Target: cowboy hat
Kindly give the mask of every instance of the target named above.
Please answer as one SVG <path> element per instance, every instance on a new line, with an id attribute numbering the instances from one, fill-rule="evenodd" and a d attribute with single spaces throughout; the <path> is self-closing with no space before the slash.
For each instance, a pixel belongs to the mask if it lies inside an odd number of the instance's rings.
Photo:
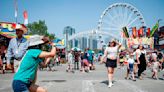
<path id="1" fill-rule="evenodd" d="M 112 39 L 111 42 L 116 42 L 116 40 L 114 39 Z"/>
<path id="2" fill-rule="evenodd" d="M 21 30 L 22 30 L 24 34 L 27 33 L 27 27 L 23 24 L 16 24 L 16 26 L 15 30 L 18 30 L 16 29 Z"/>
<path id="3" fill-rule="evenodd" d="M 45 43 L 43 40 L 43 36 L 35 35 L 34 35 L 30 37 L 29 42 L 29 47 L 34 46 Z"/>

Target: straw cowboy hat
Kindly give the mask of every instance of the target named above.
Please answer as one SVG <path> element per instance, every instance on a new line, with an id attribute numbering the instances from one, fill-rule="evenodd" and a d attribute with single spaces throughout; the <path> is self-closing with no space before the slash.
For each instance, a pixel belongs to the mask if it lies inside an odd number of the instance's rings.
<path id="1" fill-rule="evenodd" d="M 30 36 L 29 43 L 29 48 L 31 46 L 40 45 L 41 44 L 50 42 L 49 38 L 47 37 L 42 36 L 38 35 L 32 35 L 34 36 Z"/>
<path id="2" fill-rule="evenodd" d="M 29 47 L 41 44 L 45 43 L 43 40 L 43 36 L 35 35 L 34 35 L 30 37 L 29 42 Z"/>
<path id="3" fill-rule="evenodd" d="M 110 43 L 111 42 L 116 42 L 116 39 L 111 39 Z"/>
<path id="4" fill-rule="evenodd" d="M 16 28 L 14 29 L 18 30 L 16 29 L 22 30 L 24 34 L 27 33 L 28 29 L 27 31 L 27 27 L 23 24 L 16 24 Z"/>

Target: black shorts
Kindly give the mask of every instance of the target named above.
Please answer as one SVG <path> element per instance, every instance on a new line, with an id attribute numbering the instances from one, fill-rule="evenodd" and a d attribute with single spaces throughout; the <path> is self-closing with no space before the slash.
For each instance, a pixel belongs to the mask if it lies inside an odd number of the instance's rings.
<path id="1" fill-rule="evenodd" d="M 123 64 L 123 62 L 120 62 L 120 64 Z"/>
<path id="2" fill-rule="evenodd" d="M 107 58 L 106 67 L 116 68 L 117 66 L 117 60 L 112 60 Z"/>
<path id="3" fill-rule="evenodd" d="M 162 62 L 162 69 L 164 69 L 164 62 Z"/>

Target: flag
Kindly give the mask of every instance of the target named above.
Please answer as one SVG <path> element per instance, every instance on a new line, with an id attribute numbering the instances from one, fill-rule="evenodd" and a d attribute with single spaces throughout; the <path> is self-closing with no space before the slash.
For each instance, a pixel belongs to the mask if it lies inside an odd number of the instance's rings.
<path id="1" fill-rule="evenodd" d="M 140 29 L 136 32 L 138 32 L 138 37 L 140 37 Z"/>
<path id="2" fill-rule="evenodd" d="M 159 20 L 153 27 L 150 33 L 150 37 L 152 37 L 156 30 L 158 30 L 159 24 Z"/>
<path id="3" fill-rule="evenodd" d="M 150 35 L 150 28 L 148 28 L 147 31 L 147 37 L 151 36 Z"/>
<path id="4" fill-rule="evenodd" d="M 122 28 L 124 35 L 125 33 L 125 37 L 129 38 L 129 36 L 128 31 L 126 27 L 124 27 Z"/>
<path id="5" fill-rule="evenodd" d="M 17 0 L 14 0 L 15 4 L 15 18 L 17 18 L 18 8 L 17 4 Z"/>
<path id="6" fill-rule="evenodd" d="M 133 27 L 132 30 L 132 34 L 135 39 L 137 35 L 137 32 L 136 27 Z"/>
<path id="7" fill-rule="evenodd" d="M 141 38 L 144 34 L 144 29 L 142 27 L 139 29 L 140 34 Z"/>
<path id="8" fill-rule="evenodd" d="M 28 15 L 26 9 L 23 13 L 24 17 L 24 25 L 28 24 Z"/>

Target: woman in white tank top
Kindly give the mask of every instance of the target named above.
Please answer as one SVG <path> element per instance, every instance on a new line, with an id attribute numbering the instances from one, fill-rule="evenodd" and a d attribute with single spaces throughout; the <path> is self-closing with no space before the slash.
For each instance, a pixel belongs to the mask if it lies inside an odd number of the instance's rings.
<path id="1" fill-rule="evenodd" d="M 117 60 L 118 54 L 118 50 L 121 46 L 121 44 L 120 44 L 113 40 L 113 41 L 110 42 L 108 48 L 107 46 L 104 52 L 104 55 L 101 60 L 102 63 L 103 61 L 106 65 L 108 73 L 108 81 L 109 79 L 108 87 L 110 87 L 114 84 L 112 82 L 113 80 L 114 67 L 115 69 L 117 66 Z M 107 60 L 106 61 L 103 59 L 107 58 Z"/>

